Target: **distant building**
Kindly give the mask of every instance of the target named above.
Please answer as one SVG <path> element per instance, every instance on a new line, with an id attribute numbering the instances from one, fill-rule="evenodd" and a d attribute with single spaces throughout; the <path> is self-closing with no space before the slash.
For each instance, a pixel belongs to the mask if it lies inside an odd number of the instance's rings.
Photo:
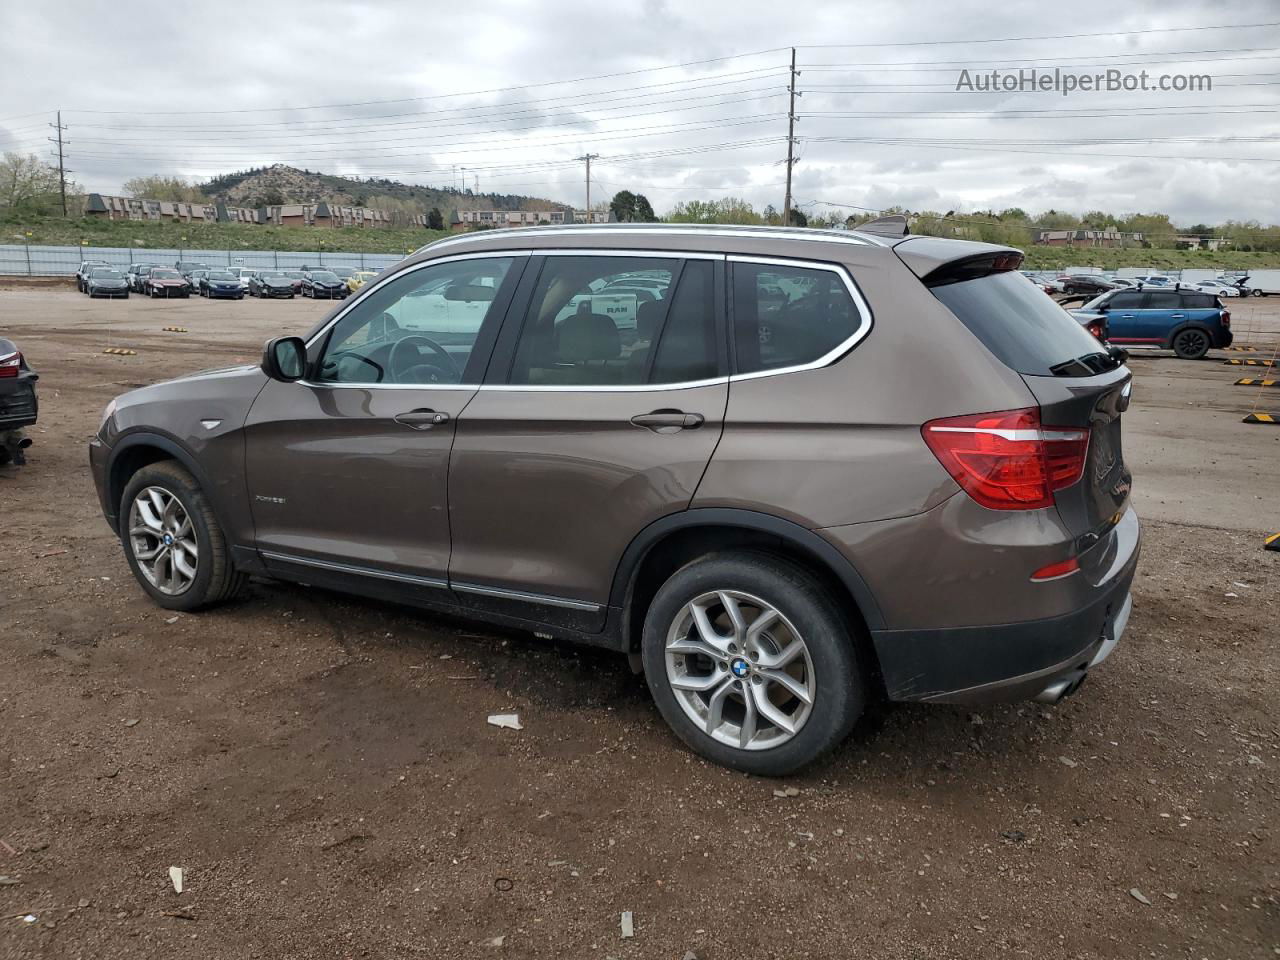
<path id="1" fill-rule="evenodd" d="M 594 211 L 589 214 L 585 211 L 545 210 L 523 211 L 491 210 L 471 210 L 455 211 L 457 219 L 454 229 L 510 228 L 539 225 L 561 225 L 571 223 L 607 223 L 613 220 L 612 214 L 606 211 Z"/>
<path id="2" fill-rule="evenodd" d="M 427 226 L 427 214 L 404 214 L 356 206 L 345 206 L 321 202 L 271 205 L 258 208 L 232 206 L 220 201 L 207 203 L 173 202 L 95 194 L 89 194 L 86 205 L 86 216 L 104 219 L 197 222 L 226 222 L 289 226 L 351 227 L 385 228 L 394 225 Z"/>
<path id="3" fill-rule="evenodd" d="M 1181 249 L 1199 249 L 1211 251 L 1216 251 L 1230 245 L 1230 239 L 1222 237 L 1205 237 L 1193 235 L 1175 237 L 1175 246 Z"/>
<path id="4" fill-rule="evenodd" d="M 1140 233 L 1123 233 L 1113 230 L 1099 230 L 1078 229 L 1074 230 L 1040 230 L 1035 243 L 1043 245 L 1067 247 L 1122 247 L 1128 245 L 1137 245 L 1142 243 L 1144 235 Z"/>

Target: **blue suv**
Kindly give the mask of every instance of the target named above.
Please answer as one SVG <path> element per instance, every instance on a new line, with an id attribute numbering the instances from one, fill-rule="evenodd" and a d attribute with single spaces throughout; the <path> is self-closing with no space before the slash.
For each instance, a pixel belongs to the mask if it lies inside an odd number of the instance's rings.
<path id="1" fill-rule="evenodd" d="M 1214 294 L 1182 287 L 1163 289 L 1141 286 L 1137 289 L 1118 289 L 1103 294 L 1072 313 L 1083 323 L 1105 318 L 1106 339 L 1118 345 L 1143 345 L 1171 349 L 1181 359 L 1202 359 L 1210 348 L 1225 348 L 1233 342 L 1229 312 Z"/>

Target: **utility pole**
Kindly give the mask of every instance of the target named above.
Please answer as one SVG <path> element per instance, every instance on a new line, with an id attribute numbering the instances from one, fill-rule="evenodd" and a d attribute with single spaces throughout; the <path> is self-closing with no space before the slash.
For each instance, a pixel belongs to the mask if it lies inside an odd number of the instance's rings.
<path id="1" fill-rule="evenodd" d="M 46 138 L 52 143 L 56 143 L 57 147 L 62 214 L 65 218 L 68 214 L 66 195 L 66 172 L 64 164 L 64 142 L 62 134 L 67 129 L 61 122 L 60 109 L 56 115 L 56 124 L 50 126 L 56 130 L 56 138 Z"/>
<path id="2" fill-rule="evenodd" d="M 586 170 L 585 192 L 586 194 L 586 223 L 592 223 L 590 194 L 590 189 L 591 181 L 590 172 L 591 160 L 599 158 L 599 154 L 586 153 L 582 156 L 574 159 L 585 160 Z"/>
<path id="3" fill-rule="evenodd" d="M 790 226 L 791 222 L 792 194 L 792 170 L 795 162 L 794 153 L 795 100 L 796 96 L 795 82 L 797 77 L 795 48 L 791 48 L 791 56 L 789 76 L 789 102 L 788 125 L 788 138 L 786 168 L 786 184 L 783 217 L 783 226 Z"/>

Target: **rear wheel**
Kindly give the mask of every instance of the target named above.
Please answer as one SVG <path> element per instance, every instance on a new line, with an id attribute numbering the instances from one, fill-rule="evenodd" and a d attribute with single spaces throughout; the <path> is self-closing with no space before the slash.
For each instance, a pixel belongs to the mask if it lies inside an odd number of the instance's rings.
<path id="1" fill-rule="evenodd" d="M 137 580 L 154 602 L 167 609 L 194 610 L 227 600 L 241 589 L 246 579 L 233 568 L 228 547 L 208 501 L 193 476 L 176 462 L 163 461 L 143 467 L 130 479 L 122 497 L 119 518 L 121 540 L 127 560 Z"/>
<path id="2" fill-rule="evenodd" d="M 1172 347 L 1176 355 L 1181 359 L 1196 360 L 1203 358 L 1211 347 L 1211 338 L 1207 331 L 1198 327 L 1187 327 L 1176 332 L 1172 339 Z"/>
<path id="3" fill-rule="evenodd" d="M 866 683 L 848 621 L 806 570 L 784 559 L 760 552 L 708 555 L 681 568 L 659 589 L 645 617 L 641 651 L 647 682 L 661 713 L 679 737 L 695 751 L 722 765 L 759 775 L 780 776 L 792 773 L 838 745 L 847 736 L 866 705 Z"/>

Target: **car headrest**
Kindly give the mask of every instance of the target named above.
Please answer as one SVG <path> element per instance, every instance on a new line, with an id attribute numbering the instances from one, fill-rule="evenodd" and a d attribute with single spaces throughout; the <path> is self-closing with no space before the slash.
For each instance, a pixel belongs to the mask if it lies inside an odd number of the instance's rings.
<path id="1" fill-rule="evenodd" d="M 651 341 L 656 331 L 657 323 L 662 316 L 666 304 L 665 300 L 653 300 L 640 303 L 637 312 L 637 337 L 642 340 Z"/>
<path id="2" fill-rule="evenodd" d="M 560 362 L 581 362 L 597 360 L 611 360 L 619 357 L 621 350 L 621 340 L 618 330 L 610 318 L 601 314 L 579 312 L 564 318 L 557 327 L 557 356 Z"/>

